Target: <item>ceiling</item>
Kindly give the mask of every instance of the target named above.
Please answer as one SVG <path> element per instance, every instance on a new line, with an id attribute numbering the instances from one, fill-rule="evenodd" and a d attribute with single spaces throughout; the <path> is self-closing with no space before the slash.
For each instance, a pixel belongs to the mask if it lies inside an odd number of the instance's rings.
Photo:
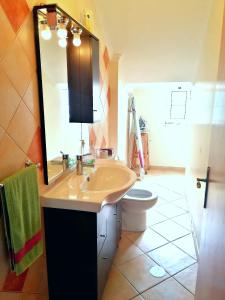
<path id="1" fill-rule="evenodd" d="M 120 70 L 122 78 L 127 82 L 133 83 L 156 82 L 194 81 L 197 73 L 199 59 L 201 54 L 210 14 L 210 10 L 213 0 L 126 0 L 115 0 L 111 1 L 101 0 L 95 0 L 98 16 L 103 27 L 108 40 L 110 41 L 112 48 L 114 54 L 121 54 Z"/>

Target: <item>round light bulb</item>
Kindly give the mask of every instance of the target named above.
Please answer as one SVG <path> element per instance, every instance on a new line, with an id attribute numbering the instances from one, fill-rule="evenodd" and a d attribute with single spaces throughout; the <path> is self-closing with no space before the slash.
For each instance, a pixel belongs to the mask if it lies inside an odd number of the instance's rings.
<path id="1" fill-rule="evenodd" d="M 58 45 L 63 48 L 66 48 L 67 44 L 67 41 L 64 37 L 63 39 L 59 39 L 58 41 Z"/>
<path id="2" fill-rule="evenodd" d="M 52 34 L 50 29 L 48 25 L 46 24 L 44 24 L 41 30 L 41 37 L 45 40 L 50 40 L 52 36 Z"/>
<path id="3" fill-rule="evenodd" d="M 57 31 L 57 36 L 61 39 L 65 39 L 67 36 L 67 30 L 64 28 L 59 28 Z"/>
<path id="4" fill-rule="evenodd" d="M 73 44 L 75 47 L 79 47 L 81 44 L 80 34 L 78 33 L 74 33 L 73 40 Z"/>

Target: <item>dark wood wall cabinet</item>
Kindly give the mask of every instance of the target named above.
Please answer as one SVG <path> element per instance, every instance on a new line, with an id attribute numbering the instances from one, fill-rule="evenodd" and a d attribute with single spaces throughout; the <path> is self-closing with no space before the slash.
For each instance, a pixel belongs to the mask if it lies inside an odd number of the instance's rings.
<path id="1" fill-rule="evenodd" d="M 45 230 L 46 249 L 49 293 L 49 300 L 75 299 L 92 300 L 100 300 L 104 287 L 120 237 L 121 231 L 121 216 L 119 203 L 112 205 L 105 205 L 99 213 L 87 212 L 72 210 L 49 208 L 44 208 Z"/>
<path id="2" fill-rule="evenodd" d="M 67 57 L 68 84 L 69 92 L 69 121 L 77 123 L 91 123 L 95 122 L 95 113 L 97 109 L 98 102 L 100 101 L 99 72 L 99 41 L 91 35 L 87 34 L 81 37 L 82 42 L 79 47 L 75 47 L 72 42 L 73 38 L 72 36 L 68 38 Z"/>

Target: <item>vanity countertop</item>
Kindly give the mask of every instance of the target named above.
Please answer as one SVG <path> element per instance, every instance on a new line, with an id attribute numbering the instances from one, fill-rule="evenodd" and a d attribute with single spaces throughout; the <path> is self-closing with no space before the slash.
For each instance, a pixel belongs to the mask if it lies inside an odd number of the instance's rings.
<path id="1" fill-rule="evenodd" d="M 76 175 L 76 171 L 73 171 L 64 178 L 54 185 L 41 195 L 41 203 L 42 207 L 66 209 L 95 212 L 99 212 L 104 204 L 114 203 L 118 202 L 127 192 L 136 181 L 136 174 L 132 171 L 123 163 L 119 161 L 101 159 L 96 162 L 94 170 L 90 175 Z"/>

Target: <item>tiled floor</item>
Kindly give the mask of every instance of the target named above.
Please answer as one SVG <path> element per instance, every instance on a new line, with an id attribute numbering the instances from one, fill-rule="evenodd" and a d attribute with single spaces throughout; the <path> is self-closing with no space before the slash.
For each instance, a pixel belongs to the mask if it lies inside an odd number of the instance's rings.
<path id="1" fill-rule="evenodd" d="M 106 285 L 102 300 L 164 300 L 193 300 L 194 298 L 197 270 L 196 255 L 191 230 L 191 219 L 188 209 L 188 205 L 184 196 L 184 175 L 177 173 L 164 173 L 152 172 L 144 177 L 152 191 L 153 189 L 159 196 L 158 202 L 153 208 L 148 211 L 148 222 L 149 228 L 144 232 L 127 232 L 123 231 L 122 236 L 110 275 Z M 154 265 L 159 265 L 163 267 L 166 272 L 164 277 L 158 278 L 152 276 L 148 270 Z"/>

